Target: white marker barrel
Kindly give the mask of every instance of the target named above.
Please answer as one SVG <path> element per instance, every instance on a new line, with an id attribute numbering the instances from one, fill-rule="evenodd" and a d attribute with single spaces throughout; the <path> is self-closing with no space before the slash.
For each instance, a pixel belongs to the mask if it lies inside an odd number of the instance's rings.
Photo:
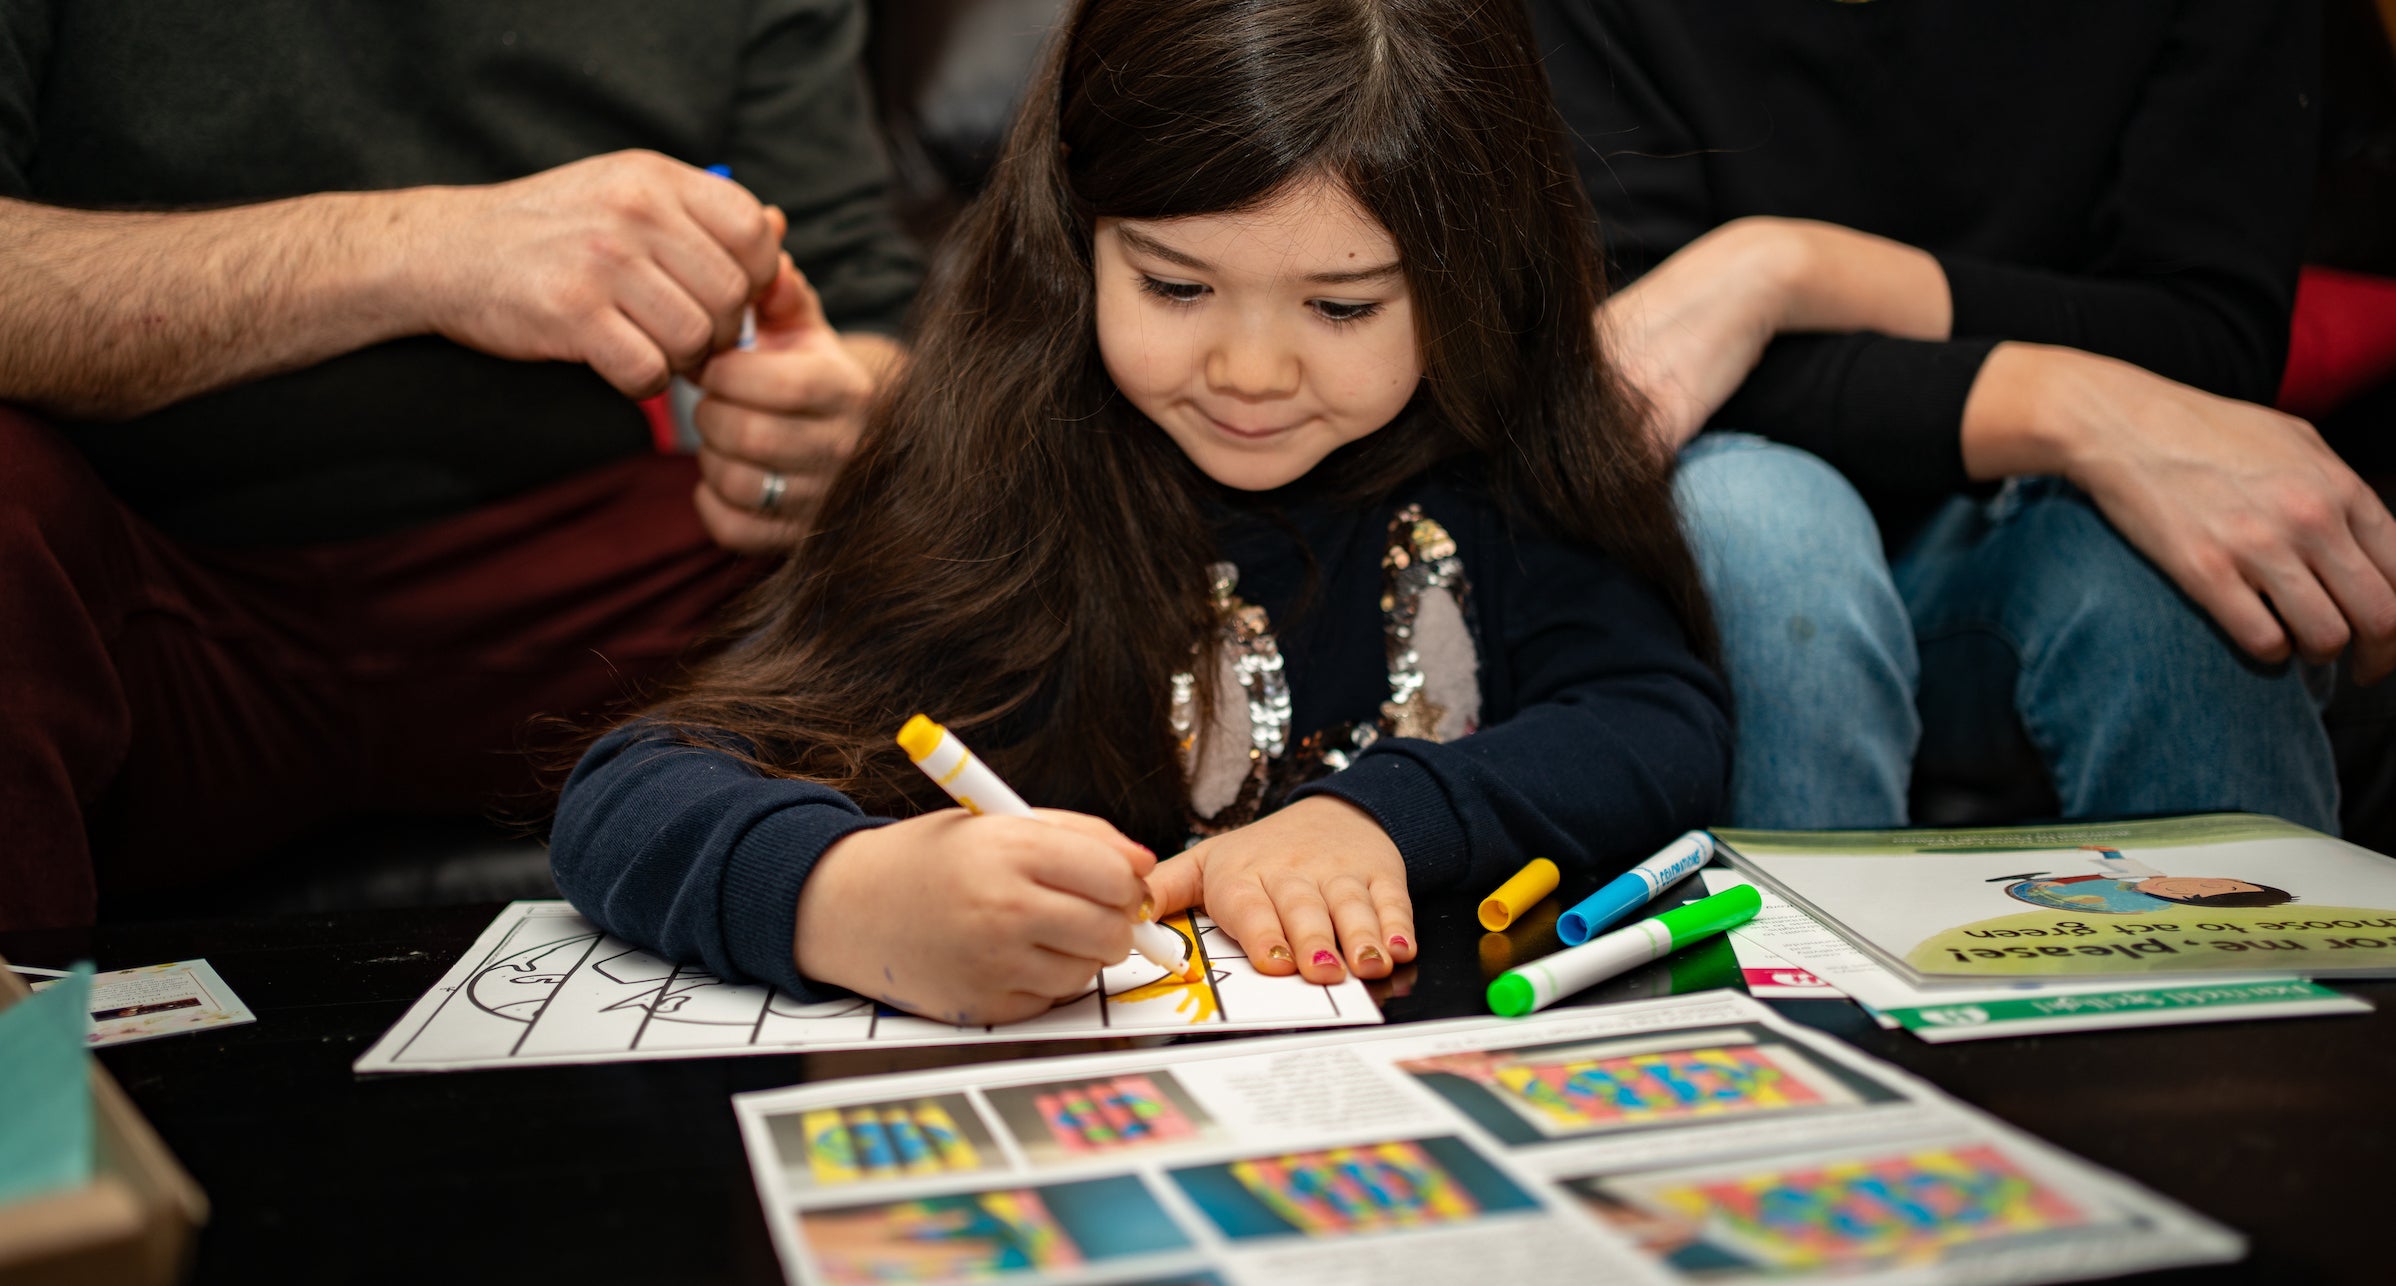
<path id="1" fill-rule="evenodd" d="M 1030 806 L 963 745 L 962 741 L 941 725 L 919 714 L 911 718 L 898 735 L 898 742 L 919 768 L 964 808 L 976 815 L 1033 817 Z"/>

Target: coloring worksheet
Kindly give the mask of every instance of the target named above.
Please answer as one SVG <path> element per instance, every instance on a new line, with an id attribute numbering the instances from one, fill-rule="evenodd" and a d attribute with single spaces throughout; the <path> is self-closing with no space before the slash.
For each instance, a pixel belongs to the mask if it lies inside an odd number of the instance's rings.
<path id="1" fill-rule="evenodd" d="M 1192 945 L 1205 968 L 1199 981 L 1184 982 L 1137 955 L 1104 971 L 1086 992 L 1033 1019 L 1000 1027 L 961 1027 L 908 1015 L 863 998 L 804 1004 L 763 985 L 728 983 L 696 966 L 680 965 L 603 933 L 562 901 L 519 901 L 506 908 L 438 984 L 353 1065 L 360 1074 L 751 1054 L 1208 1031 L 1269 1030 L 1375 1024 L 1383 1019 L 1362 983 L 1352 976 L 1329 987 L 1257 973 L 1235 941 L 1202 915 L 1184 914 L 1163 922 Z"/>
<path id="2" fill-rule="evenodd" d="M 1586 1281 L 1658 1286 L 1835 1281 L 1851 1286 L 2020 1286 L 2238 1258 L 2239 1236 L 1947 1097 L 1932 1087 L 1727 991 L 1539 1014 L 950 1068 L 738 1095 L 733 1101 L 770 1231 L 793 1286 L 998 1282 L 1139 1286 L 1374 1286 L 1413 1281 Z"/>

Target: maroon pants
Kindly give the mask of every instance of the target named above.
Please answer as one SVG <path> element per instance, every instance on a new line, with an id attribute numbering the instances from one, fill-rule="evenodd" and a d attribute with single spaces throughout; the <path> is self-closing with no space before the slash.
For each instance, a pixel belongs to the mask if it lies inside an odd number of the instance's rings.
<path id="1" fill-rule="evenodd" d="M 691 508 L 694 462 L 678 457 L 634 458 L 450 520 L 400 534 L 301 549 L 217 551 L 178 545 L 126 510 L 55 430 L 0 408 L 0 930 L 92 922 L 103 895 L 198 881 L 238 865 L 325 818 L 356 809 L 462 813 L 537 797 L 537 774 L 526 747 L 565 740 L 538 732 L 542 715 L 587 724 L 661 676 L 758 568 L 713 546 Z"/>

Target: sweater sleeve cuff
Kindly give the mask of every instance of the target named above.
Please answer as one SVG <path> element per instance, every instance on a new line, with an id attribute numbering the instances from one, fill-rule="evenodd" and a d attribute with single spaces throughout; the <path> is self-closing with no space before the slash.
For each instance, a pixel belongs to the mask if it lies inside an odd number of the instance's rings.
<path id="1" fill-rule="evenodd" d="M 1361 754 L 1350 767 L 1293 792 L 1292 800 L 1320 794 L 1339 798 L 1369 813 L 1398 848 L 1404 861 L 1410 886 L 1419 895 L 1457 886 L 1470 868 L 1466 830 L 1437 777 L 1425 766 L 1386 741 Z"/>
<path id="2" fill-rule="evenodd" d="M 821 807 L 783 808 L 763 818 L 734 846 L 721 880 L 719 916 L 727 956 L 744 976 L 771 984 L 803 1002 L 812 1003 L 846 996 L 846 990 L 803 977 L 796 967 L 794 937 L 799 896 L 817 861 L 834 842 L 852 833 L 887 823 L 889 819 L 866 817 Z"/>
<path id="3" fill-rule="evenodd" d="M 1980 371 L 1997 339 L 1975 339 L 1930 343 L 1885 342 L 1860 351 L 1849 377 L 1850 401 L 1840 409 L 1836 459 L 1854 481 L 1868 489 L 1941 493 L 1967 490 L 1973 484 L 1962 457 L 1961 434 L 1965 405 Z"/>
<path id="4" fill-rule="evenodd" d="M 2053 291 L 2033 288 L 2032 279 L 2021 269 L 1964 256 L 1933 253 L 1947 281 L 1951 310 L 1950 335 L 1960 338 L 2042 337 L 2058 338 L 2072 332 L 2067 308 Z"/>

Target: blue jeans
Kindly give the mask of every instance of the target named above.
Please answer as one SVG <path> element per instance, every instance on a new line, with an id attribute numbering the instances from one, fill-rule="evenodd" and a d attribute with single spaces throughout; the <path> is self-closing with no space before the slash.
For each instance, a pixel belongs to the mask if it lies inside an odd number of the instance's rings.
<path id="1" fill-rule="evenodd" d="M 2237 810 L 2271 814 L 2336 834 L 2337 780 L 2314 689 L 2325 676 L 2304 665 L 2263 666 L 2244 656 L 2074 488 L 2056 478 L 2015 479 L 1992 502 L 1952 497 L 1901 550 L 1885 553 L 1879 526 L 1851 483 L 1819 457 L 1746 434 L 1707 432 L 1682 451 L 1675 489 L 1719 623 L 1738 719 L 1732 817 L 1738 825 L 1780 828 L 1904 826 L 1915 761 L 1963 768 L 2000 764 L 2025 734 L 2047 767 L 2066 816 Z"/>

